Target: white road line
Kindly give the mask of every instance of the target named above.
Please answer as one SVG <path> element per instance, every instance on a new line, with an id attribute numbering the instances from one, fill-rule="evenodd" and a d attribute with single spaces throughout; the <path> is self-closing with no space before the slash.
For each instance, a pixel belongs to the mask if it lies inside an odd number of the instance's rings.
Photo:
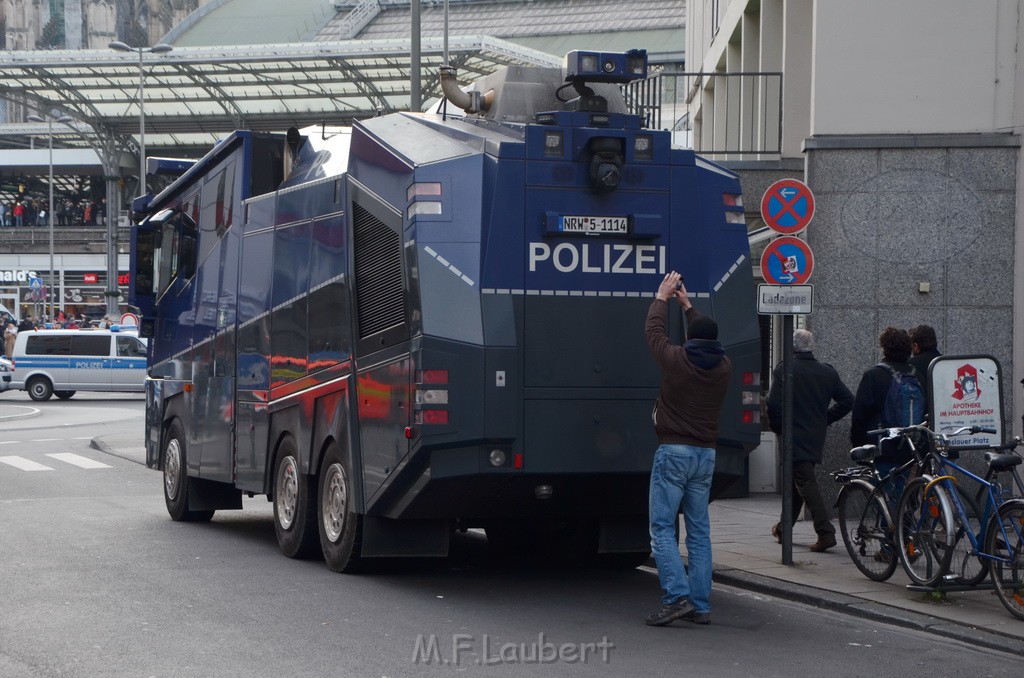
<path id="1" fill-rule="evenodd" d="M 35 439 L 30 441 L 31 442 L 53 442 L 63 440 L 61 439 Z"/>
<path id="2" fill-rule="evenodd" d="M 111 466 L 73 453 L 50 453 L 44 455 L 85 469 L 108 468 L 112 468 Z"/>
<path id="3" fill-rule="evenodd" d="M 0 441 L 0 445 L 13 444 L 17 444 L 23 441 L 11 440 L 7 440 L 9 441 Z"/>
<path id="4" fill-rule="evenodd" d="M 22 470 L 29 471 L 50 471 L 54 469 L 22 457 L 16 456 L 4 456 L 0 458 L 0 463 L 8 464 Z"/>

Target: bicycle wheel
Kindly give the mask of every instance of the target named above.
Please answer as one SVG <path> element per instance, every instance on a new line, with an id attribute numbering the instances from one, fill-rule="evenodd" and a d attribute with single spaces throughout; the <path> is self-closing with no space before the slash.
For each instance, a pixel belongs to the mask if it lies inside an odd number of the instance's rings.
<path id="1" fill-rule="evenodd" d="M 990 561 L 990 567 L 994 588 L 999 598 L 1008 611 L 1016 618 L 1024 620 L 1024 500 L 1010 500 L 1000 506 L 997 513 L 989 523 L 986 531 L 985 552 L 999 559 Z"/>
<path id="2" fill-rule="evenodd" d="M 954 526 L 950 502 L 945 489 L 939 484 L 929 486 L 931 478 L 924 476 L 909 481 L 900 498 L 897 511 L 897 539 L 900 561 L 907 574 L 914 583 L 924 586 L 931 586 L 937 582 L 948 572 L 954 551 Z"/>
<path id="3" fill-rule="evenodd" d="M 953 515 L 955 523 L 955 538 L 954 551 L 950 566 L 950 574 L 955 575 L 955 583 L 971 586 L 975 586 L 981 583 L 989 575 L 989 560 L 973 552 L 974 548 L 966 533 L 968 528 L 974 534 L 979 545 L 984 549 L 985 536 L 981 523 L 982 513 L 974 499 L 965 492 L 957 484 L 957 492 L 969 521 L 969 525 L 965 527 L 962 523 L 958 512 L 954 510 Z"/>
<path id="4" fill-rule="evenodd" d="M 881 497 L 873 493 L 866 484 L 854 482 L 843 487 L 838 499 L 838 509 L 840 530 L 846 549 L 857 568 L 868 578 L 875 581 L 884 581 L 891 577 L 897 566 L 898 558 L 893 540 L 891 522 L 887 520 L 885 506 Z"/>

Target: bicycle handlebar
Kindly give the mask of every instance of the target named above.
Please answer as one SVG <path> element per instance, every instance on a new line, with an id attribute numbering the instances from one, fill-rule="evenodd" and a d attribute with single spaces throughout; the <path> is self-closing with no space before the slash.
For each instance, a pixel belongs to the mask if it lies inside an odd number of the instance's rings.
<path id="1" fill-rule="evenodd" d="M 916 431 L 920 431 L 928 435 L 933 438 L 953 437 L 969 433 L 974 434 L 982 433 L 989 434 L 996 434 L 997 430 L 991 427 L 973 426 L 965 426 L 949 433 L 936 433 L 922 424 L 905 427 L 892 427 L 868 431 L 866 435 L 879 435 L 886 434 L 887 438 L 891 438 L 911 432 Z M 989 445 L 983 449 L 988 449 Z"/>

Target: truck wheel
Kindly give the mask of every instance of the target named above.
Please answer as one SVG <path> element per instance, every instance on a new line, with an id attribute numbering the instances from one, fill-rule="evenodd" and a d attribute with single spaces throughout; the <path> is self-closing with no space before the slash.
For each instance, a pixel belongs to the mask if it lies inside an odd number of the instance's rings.
<path id="1" fill-rule="evenodd" d="M 321 546 L 326 563 L 331 570 L 337 572 L 353 572 L 358 570 L 363 563 L 361 556 L 362 516 L 355 513 L 350 470 L 338 447 L 333 443 L 327 451 L 321 464 L 319 491 L 319 533 Z"/>
<path id="2" fill-rule="evenodd" d="M 59 391 L 54 391 L 54 395 L 58 398 L 62 400 L 66 400 L 71 398 L 77 391 L 71 390 L 61 390 Z"/>
<path id="3" fill-rule="evenodd" d="M 26 389 L 31 399 L 35 401 L 45 401 L 49 399 L 53 393 L 52 383 L 45 377 L 36 376 L 29 380 Z"/>
<path id="4" fill-rule="evenodd" d="M 282 442 L 278 455 L 273 491 L 274 523 L 279 547 L 283 554 L 291 558 L 307 558 L 317 553 L 317 541 L 315 499 L 315 478 L 301 473 L 294 442 L 289 437 Z"/>
<path id="5" fill-rule="evenodd" d="M 178 419 L 174 419 L 166 431 L 162 455 L 163 480 L 165 503 L 172 520 L 184 522 L 208 522 L 214 515 L 214 510 L 188 510 L 188 497 L 189 483 L 187 474 L 186 441 L 182 425 Z"/>

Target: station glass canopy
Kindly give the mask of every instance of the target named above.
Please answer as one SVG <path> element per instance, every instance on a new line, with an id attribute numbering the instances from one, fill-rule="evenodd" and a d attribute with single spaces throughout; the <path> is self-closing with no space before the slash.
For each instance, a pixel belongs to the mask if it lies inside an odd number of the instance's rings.
<path id="1" fill-rule="evenodd" d="M 209 147 L 231 130 L 279 131 L 313 124 L 348 125 L 354 120 L 410 107 L 411 47 L 409 39 L 391 39 L 217 47 L 177 47 L 165 54 L 143 54 L 146 135 L 147 149 Z M 77 119 L 77 130 L 54 125 L 54 136 L 64 146 L 93 145 L 89 135 L 79 133 L 84 127 L 108 138 L 130 139 L 139 133 L 139 53 L 110 50 L 0 51 L 0 97 L 7 100 L 10 113 L 22 101 L 32 112 L 57 110 Z M 487 35 L 448 38 L 449 64 L 458 69 L 458 79 L 465 84 L 507 65 L 560 66 L 561 58 Z M 421 95 L 424 105 L 441 96 L 438 80 L 439 67 L 444 65 L 444 43 L 442 38 L 424 38 L 421 43 Z M 0 131 L 11 135 L 13 124 Z"/>

